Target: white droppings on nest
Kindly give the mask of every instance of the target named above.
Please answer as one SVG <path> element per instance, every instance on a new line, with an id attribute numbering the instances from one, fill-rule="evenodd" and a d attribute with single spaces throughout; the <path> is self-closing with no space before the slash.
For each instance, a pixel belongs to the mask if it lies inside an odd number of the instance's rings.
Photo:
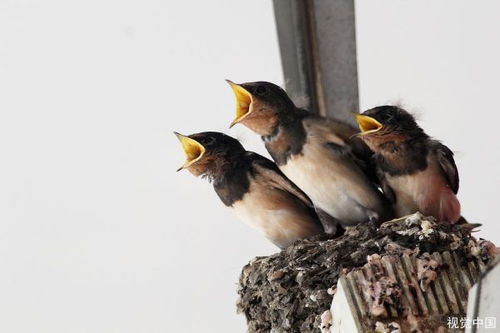
<path id="1" fill-rule="evenodd" d="M 419 240 L 423 240 L 423 239 L 427 238 L 436 231 L 435 228 L 437 227 L 437 223 L 430 217 L 426 217 L 428 218 L 421 217 L 421 219 L 420 226 L 421 230 L 419 233 Z M 447 238 L 447 234 L 443 233 L 439 234 L 441 238 L 445 239 Z"/>
<path id="2" fill-rule="evenodd" d="M 434 232 L 433 225 L 434 224 L 430 221 L 426 219 L 421 222 L 421 226 L 422 230 L 421 235 L 419 238 L 422 239 L 421 237 L 427 237 Z"/>
<path id="3" fill-rule="evenodd" d="M 437 273 L 436 271 L 440 265 L 437 261 L 432 259 L 426 252 L 422 258 L 417 259 L 417 275 L 420 287 L 423 292 L 427 291 L 429 287 L 429 284 L 437 278 Z"/>
<path id="4" fill-rule="evenodd" d="M 319 327 L 322 333 L 329 333 L 332 325 L 332 314 L 330 310 L 325 310 L 321 315 L 321 323 Z"/>
<path id="5" fill-rule="evenodd" d="M 500 253 L 500 248 L 498 248 L 491 242 L 483 239 L 477 240 L 479 241 L 470 240 L 467 245 L 472 256 L 480 257 L 484 259 L 485 258 L 495 257 L 496 255 Z"/>
<path id="6" fill-rule="evenodd" d="M 370 265 L 373 270 L 375 275 L 380 275 L 384 274 L 384 272 L 381 260 L 381 256 L 378 254 L 367 255 L 367 264 Z"/>
<path id="7" fill-rule="evenodd" d="M 388 254 L 397 255 L 405 254 L 410 255 L 414 253 L 416 251 L 402 246 L 396 243 L 388 243 L 384 248 L 387 252 Z"/>
<path id="8" fill-rule="evenodd" d="M 408 227 L 415 226 L 419 226 L 421 221 L 425 219 L 423 215 L 419 212 L 417 212 L 409 216 L 405 219 L 405 223 Z"/>
<path id="9" fill-rule="evenodd" d="M 377 321 L 375 325 L 375 333 L 401 333 L 401 329 L 399 324 L 395 322 L 392 322 L 388 324 L 386 324 Z"/>
<path id="10" fill-rule="evenodd" d="M 305 273 L 303 271 L 299 271 L 296 276 L 295 279 L 295 280 L 297 283 L 301 283 L 304 279 L 304 277 Z"/>
<path id="11" fill-rule="evenodd" d="M 367 262 L 370 264 L 375 264 L 373 263 L 380 264 L 380 262 L 381 256 L 379 254 L 375 253 L 376 254 L 368 255 L 367 258 Z"/>
<path id="12" fill-rule="evenodd" d="M 423 220 L 421 223 L 422 230 L 425 232 L 431 230 L 432 230 L 433 225 L 432 224 L 429 220 Z"/>
<path id="13" fill-rule="evenodd" d="M 451 250 L 455 250 L 462 246 L 461 238 L 454 234 L 451 235 L 452 239 L 452 243 L 450 243 L 450 248 Z"/>
<path id="14" fill-rule="evenodd" d="M 415 227 L 408 229 L 404 230 L 396 231 L 397 234 L 404 236 L 411 236 L 416 234 L 420 232 L 420 227 Z M 422 238 L 419 238 L 419 240 L 422 240 Z"/>
<path id="15" fill-rule="evenodd" d="M 388 328 L 389 328 L 391 333 L 401 333 L 401 328 L 399 324 L 395 322 L 391 322 L 390 324 L 389 322 Z"/>
<path id="16" fill-rule="evenodd" d="M 468 244 L 469 250 L 472 256 L 479 257 L 481 251 L 479 247 L 475 241 L 471 240 L 470 240 Z"/>
<path id="17" fill-rule="evenodd" d="M 385 304 L 395 304 L 397 299 L 401 298 L 401 289 L 399 285 L 396 281 L 389 277 L 383 276 L 367 281 L 363 281 L 362 291 L 365 295 L 365 299 L 371 299 L 370 312 L 374 317 L 379 317 L 387 314 Z"/>
<path id="18" fill-rule="evenodd" d="M 497 248 L 492 242 L 482 239 L 481 238 L 478 242 L 479 247 L 482 255 L 486 257 L 495 257 L 496 255 L 500 253 L 500 248 Z"/>
<path id="19" fill-rule="evenodd" d="M 364 266 L 369 266 L 374 276 L 370 279 L 364 282 L 365 285 L 363 289 L 366 299 L 372 299 L 370 312 L 373 316 L 378 317 L 387 313 L 384 304 L 394 304 L 396 299 L 401 296 L 401 289 L 397 282 L 391 278 L 386 276 L 381 259 L 382 257 L 378 254 L 367 255 L 367 264 Z"/>
<path id="20" fill-rule="evenodd" d="M 384 324 L 384 323 L 377 321 L 375 325 L 375 333 L 389 333 L 388 327 Z"/>

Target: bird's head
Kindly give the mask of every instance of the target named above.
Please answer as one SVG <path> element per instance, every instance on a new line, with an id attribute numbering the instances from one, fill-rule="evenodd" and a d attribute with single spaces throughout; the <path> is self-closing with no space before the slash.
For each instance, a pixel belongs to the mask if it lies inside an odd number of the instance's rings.
<path id="1" fill-rule="evenodd" d="M 359 136 L 368 143 L 375 140 L 379 141 L 384 140 L 390 137 L 403 139 L 412 138 L 426 135 L 421 128 L 420 128 L 412 115 L 403 109 L 396 106 L 379 106 L 366 111 L 361 114 L 354 114 L 360 130 Z"/>
<path id="2" fill-rule="evenodd" d="M 186 169 L 196 176 L 203 176 L 207 177 L 211 180 L 223 174 L 224 170 L 231 164 L 234 158 L 245 152 L 245 150 L 238 140 L 219 132 L 204 132 L 193 134 L 187 136 L 174 132 L 181 144 L 186 156 L 186 161 L 177 171 Z"/>
<path id="3" fill-rule="evenodd" d="M 257 82 L 252 82 L 237 84 L 231 81 L 227 80 L 233 91 L 236 99 L 236 116 L 229 127 L 231 127 L 238 123 L 241 123 L 253 131 L 262 136 L 271 135 L 279 123 L 280 114 L 295 108 L 294 104 L 283 89 L 273 83 L 261 81 Z"/>

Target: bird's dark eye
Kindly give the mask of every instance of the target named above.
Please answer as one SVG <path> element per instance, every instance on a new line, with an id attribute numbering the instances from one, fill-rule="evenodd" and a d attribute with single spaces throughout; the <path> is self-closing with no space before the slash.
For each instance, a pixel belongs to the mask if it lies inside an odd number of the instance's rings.
<path id="1" fill-rule="evenodd" d="M 206 147 L 210 146 L 215 142 L 215 138 L 211 137 L 207 137 L 203 139 L 201 143 L 202 143 L 202 145 Z"/>
<path id="2" fill-rule="evenodd" d="M 255 91 L 256 94 L 261 95 L 265 94 L 267 92 L 267 88 L 264 86 L 258 86 Z"/>
<path id="3" fill-rule="evenodd" d="M 387 113 L 383 113 L 382 115 L 381 113 L 380 119 L 382 122 L 387 123 L 391 121 L 393 119 L 393 115 Z"/>

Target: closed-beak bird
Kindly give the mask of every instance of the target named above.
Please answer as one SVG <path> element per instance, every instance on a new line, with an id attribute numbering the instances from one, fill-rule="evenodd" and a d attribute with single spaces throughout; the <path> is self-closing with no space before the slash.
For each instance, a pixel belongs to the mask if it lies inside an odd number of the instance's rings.
<path id="1" fill-rule="evenodd" d="M 345 226 L 371 221 L 386 221 L 390 216 L 389 207 L 385 199 L 364 170 L 366 166 L 364 162 L 357 158 L 353 152 L 353 148 L 356 143 L 350 139 L 358 132 L 347 124 L 327 119 L 296 107 L 285 91 L 276 85 L 268 82 L 255 82 L 238 84 L 228 81 L 236 97 L 236 117 L 231 124 L 241 123 L 262 137 L 268 151 L 283 173 L 310 197 L 320 216 L 326 213 Z"/>
<path id="2" fill-rule="evenodd" d="M 369 147 L 373 151 L 378 175 L 384 192 L 394 206 L 396 216 L 403 216 L 419 211 L 423 214 L 433 216 L 441 221 L 456 222 L 460 217 L 460 204 L 456 196 L 459 186 L 459 174 L 453 156 L 453 152 L 446 146 L 431 138 L 420 128 L 411 114 L 401 108 L 394 106 L 379 106 L 360 114 L 355 115 L 361 131 L 360 137 Z"/>
<path id="3" fill-rule="evenodd" d="M 255 228 L 277 246 L 283 248 L 297 240 L 324 233 L 321 223 L 308 197 L 281 172 L 273 162 L 266 158 L 253 152 L 246 151 L 239 141 L 227 135 L 217 132 L 203 132 L 186 136 L 175 133 L 183 148 L 187 159 L 178 171 L 182 169 L 186 169 L 196 176 L 202 176 L 212 182 L 216 193 L 224 204 L 232 209 L 241 220 Z"/>

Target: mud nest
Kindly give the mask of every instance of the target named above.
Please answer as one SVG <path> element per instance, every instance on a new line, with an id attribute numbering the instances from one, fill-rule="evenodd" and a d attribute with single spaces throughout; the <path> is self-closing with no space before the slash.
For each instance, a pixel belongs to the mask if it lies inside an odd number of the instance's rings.
<path id="1" fill-rule="evenodd" d="M 451 225 L 447 223 L 438 223 L 431 218 L 425 218 L 418 213 L 408 217 L 386 222 L 379 227 L 372 224 L 366 224 L 347 229 L 346 234 L 336 239 L 309 239 L 298 241 L 282 251 L 271 256 L 255 258 L 243 268 L 240 276 L 238 293 L 240 297 L 237 305 L 238 311 L 245 314 L 249 332 L 319 332 L 322 313 L 330 308 L 333 296 L 339 276 L 366 264 L 368 255 L 401 254 L 410 252 L 419 254 L 448 251 L 459 251 L 463 260 L 471 260 L 478 257 L 486 263 L 490 261 L 497 248 L 490 242 L 475 238 L 470 234 L 471 229 L 470 225 Z"/>

